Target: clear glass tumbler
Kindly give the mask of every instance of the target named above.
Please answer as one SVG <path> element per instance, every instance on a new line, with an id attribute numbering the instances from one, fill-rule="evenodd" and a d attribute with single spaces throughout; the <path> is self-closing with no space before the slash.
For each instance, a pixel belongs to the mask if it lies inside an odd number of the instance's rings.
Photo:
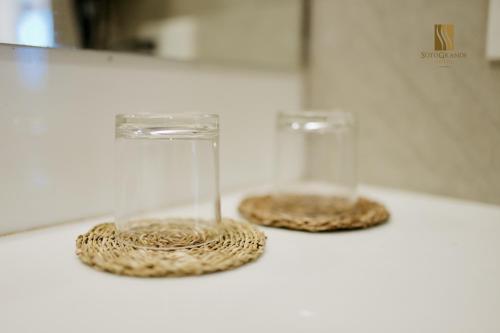
<path id="1" fill-rule="evenodd" d="M 219 190 L 218 141 L 219 135 L 218 116 L 211 114 L 182 114 L 159 115 L 141 114 L 116 116 L 115 131 L 116 174 L 115 185 L 115 223 L 121 240 L 138 247 L 167 250 L 201 245 L 217 239 L 216 225 L 220 222 L 220 197 Z"/>
<path id="2" fill-rule="evenodd" d="M 336 212 L 351 208 L 357 199 L 356 124 L 353 114 L 349 112 L 339 111 L 304 111 L 295 113 L 279 113 L 277 117 L 276 158 L 274 175 L 275 181 L 274 195 L 276 199 L 284 199 L 288 202 L 294 202 L 306 212 L 321 209 L 323 202 L 330 211 L 333 203 Z"/>

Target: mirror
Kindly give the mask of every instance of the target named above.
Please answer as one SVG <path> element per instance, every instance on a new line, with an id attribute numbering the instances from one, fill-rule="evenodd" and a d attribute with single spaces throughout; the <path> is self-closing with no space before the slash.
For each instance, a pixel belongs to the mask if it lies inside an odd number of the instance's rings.
<path id="1" fill-rule="evenodd" d="M 1 0 L 0 5 L 0 43 L 57 48 L 63 47 L 140 53 L 180 61 L 203 62 L 265 67 L 280 69 L 296 69 L 303 63 L 303 53 L 307 16 L 307 0 L 103 0 Z"/>

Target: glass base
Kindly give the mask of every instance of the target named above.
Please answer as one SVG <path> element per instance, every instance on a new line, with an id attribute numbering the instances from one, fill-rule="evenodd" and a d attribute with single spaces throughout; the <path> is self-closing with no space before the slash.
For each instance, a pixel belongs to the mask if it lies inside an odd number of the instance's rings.
<path id="1" fill-rule="evenodd" d="M 128 223 L 126 228 L 118 229 L 118 237 L 120 241 L 127 245 L 139 248 L 143 248 L 153 250 L 174 250 L 205 246 L 210 243 L 220 239 L 220 234 L 218 224 L 211 222 L 203 222 L 191 219 L 182 219 L 156 219 L 133 221 Z"/>
<path id="2" fill-rule="evenodd" d="M 276 213 L 288 214 L 297 217 L 311 217 L 332 216 L 352 210 L 355 205 L 355 201 L 349 198 L 338 196 L 315 195 L 307 194 L 288 194 L 285 193 L 273 195 L 274 201 L 271 209 Z"/>

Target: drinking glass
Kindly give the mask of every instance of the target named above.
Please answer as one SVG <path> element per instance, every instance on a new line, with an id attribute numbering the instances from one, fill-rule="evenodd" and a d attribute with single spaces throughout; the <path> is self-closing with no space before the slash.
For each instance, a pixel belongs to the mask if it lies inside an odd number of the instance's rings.
<path id="1" fill-rule="evenodd" d="M 277 115 L 276 155 L 274 175 L 275 182 L 274 191 L 275 199 L 285 199 L 289 202 L 300 202 L 301 209 L 314 213 L 325 204 L 329 210 L 334 205 L 335 210 L 340 211 L 351 208 L 357 199 L 356 132 L 356 122 L 353 114 L 349 112 L 331 110 L 333 111 L 306 111 L 293 113 L 281 112 Z"/>
<path id="2" fill-rule="evenodd" d="M 121 240 L 135 246 L 153 249 L 168 250 L 202 245 L 215 240 L 217 236 L 216 227 L 221 220 L 220 209 L 218 150 L 219 129 L 218 124 L 218 116 L 213 114 L 181 114 L 122 114 L 116 116 L 115 129 L 115 224 Z"/>

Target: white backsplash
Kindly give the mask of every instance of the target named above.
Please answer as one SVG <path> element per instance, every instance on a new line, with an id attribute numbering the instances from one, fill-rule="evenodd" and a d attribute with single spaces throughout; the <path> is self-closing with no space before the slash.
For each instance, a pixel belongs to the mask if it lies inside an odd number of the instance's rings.
<path id="1" fill-rule="evenodd" d="M 273 150 L 274 114 L 277 109 L 298 109 L 301 105 L 301 75 L 296 73 L 272 73 L 260 71 L 203 66 L 194 67 L 145 57 L 66 50 L 51 50 L 0 45 L 0 234 L 110 213 L 112 209 L 114 115 L 118 113 L 172 113 L 192 111 L 218 113 L 221 117 L 221 187 L 223 191 L 247 185 L 260 184 L 270 180 Z"/>

